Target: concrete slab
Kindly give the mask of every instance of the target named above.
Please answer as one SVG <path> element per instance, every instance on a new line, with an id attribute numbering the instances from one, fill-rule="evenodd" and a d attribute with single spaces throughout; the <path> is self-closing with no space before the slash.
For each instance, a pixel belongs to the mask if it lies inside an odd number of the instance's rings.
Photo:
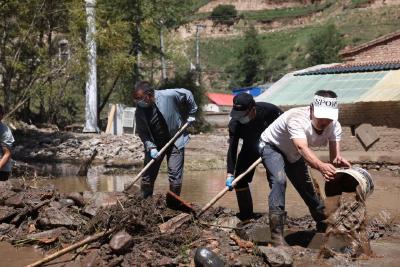
<path id="1" fill-rule="evenodd" d="M 368 150 L 373 144 L 379 140 L 379 136 L 377 132 L 371 124 L 362 124 L 356 128 L 355 131 L 356 136 L 363 146 L 365 150 Z"/>

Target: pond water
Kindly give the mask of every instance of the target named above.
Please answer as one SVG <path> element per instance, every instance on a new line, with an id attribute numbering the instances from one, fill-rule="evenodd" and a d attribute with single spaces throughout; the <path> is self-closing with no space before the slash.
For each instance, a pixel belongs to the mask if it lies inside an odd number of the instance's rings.
<path id="1" fill-rule="evenodd" d="M 220 191 L 225 187 L 225 174 L 224 170 L 211 170 L 209 171 L 201 171 L 185 172 L 183 181 L 182 198 L 190 202 L 203 206 L 215 196 Z M 368 215 L 374 216 L 385 210 L 396 216 L 393 220 L 400 221 L 400 204 L 400 177 L 398 177 L 378 172 L 371 172 L 375 185 L 375 191 L 367 200 Z M 99 191 L 122 191 L 125 184 L 129 183 L 132 179 L 134 175 L 110 176 L 103 176 L 91 175 L 88 177 L 64 177 L 48 180 L 36 181 L 34 185 L 39 186 L 45 184 L 54 184 L 59 191 L 64 192 Z M 255 212 L 267 212 L 267 200 L 269 189 L 264 169 L 260 166 L 256 172 L 251 185 Z M 287 185 L 286 202 L 286 207 L 289 215 L 296 217 L 303 216 L 308 214 L 308 209 L 289 181 Z M 218 201 L 216 205 L 238 210 L 237 204 L 236 197 L 234 192 L 228 192 L 223 198 Z M 169 187 L 168 179 L 166 173 L 160 173 L 156 181 L 155 190 L 156 193 L 163 193 L 167 191 Z M 318 172 L 312 170 L 312 173 L 318 182 L 322 191 L 324 183 L 322 178 Z"/>

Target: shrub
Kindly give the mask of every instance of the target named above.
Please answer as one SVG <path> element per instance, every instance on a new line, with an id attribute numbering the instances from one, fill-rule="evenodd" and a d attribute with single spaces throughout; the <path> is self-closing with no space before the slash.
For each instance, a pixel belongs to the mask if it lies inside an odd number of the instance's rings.
<path id="1" fill-rule="evenodd" d="M 234 5 L 217 5 L 213 10 L 210 17 L 213 21 L 218 23 L 225 24 L 229 24 L 229 25 L 233 24 L 235 20 L 237 17 L 237 11 Z"/>

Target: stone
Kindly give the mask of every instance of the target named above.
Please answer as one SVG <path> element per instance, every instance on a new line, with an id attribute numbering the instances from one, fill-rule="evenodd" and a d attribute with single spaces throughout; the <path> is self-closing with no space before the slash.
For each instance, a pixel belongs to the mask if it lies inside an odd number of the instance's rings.
<path id="1" fill-rule="evenodd" d="M 109 244 L 111 249 L 116 252 L 119 253 L 123 252 L 124 251 L 129 248 L 132 244 L 132 240 L 133 240 L 132 236 L 128 234 L 125 230 L 122 230 L 113 235 L 113 236 L 111 239 Z"/>
<path id="2" fill-rule="evenodd" d="M 49 206 L 54 208 L 56 209 L 60 209 L 62 208 L 62 204 L 61 203 L 56 201 L 51 201 L 53 202 L 50 202 Z"/>
<path id="3" fill-rule="evenodd" d="M 241 221 L 235 216 L 230 216 L 228 217 L 222 217 L 217 219 L 215 224 L 220 226 L 222 227 L 217 227 L 217 228 L 227 232 L 232 231 L 232 228 L 236 228 L 237 226 Z"/>
<path id="4" fill-rule="evenodd" d="M 199 247 L 196 251 L 194 258 L 194 262 L 196 267 L 221 267 L 225 266 L 225 265 L 222 259 L 215 253 L 207 248 L 203 247 Z"/>
<path id="5" fill-rule="evenodd" d="M 61 141 L 61 139 L 57 138 L 53 140 L 52 143 L 55 147 L 56 146 L 60 145 Z"/>
<path id="6" fill-rule="evenodd" d="M 52 228 L 62 226 L 68 227 L 70 228 L 75 227 L 79 224 L 69 216 L 63 212 L 59 210 L 52 207 L 47 207 L 49 208 L 46 208 L 40 213 L 38 222 L 40 226 Z"/>
<path id="7" fill-rule="evenodd" d="M 122 149 L 121 145 L 119 148 L 118 146 L 115 150 L 114 148 L 113 155 L 115 156 L 119 154 Z"/>
<path id="8" fill-rule="evenodd" d="M 91 250 L 83 259 L 81 262 L 81 267 L 94 267 L 101 266 L 100 262 L 101 263 L 99 254 L 97 250 Z"/>
<path id="9" fill-rule="evenodd" d="M 0 236 L 3 235 L 7 234 L 10 231 L 14 229 L 15 229 L 15 225 L 12 224 L 2 223 L 0 225 Z"/>
<path id="10" fill-rule="evenodd" d="M 60 198 L 59 203 L 61 206 L 62 207 L 67 207 L 72 206 L 76 203 L 71 199 L 61 199 Z"/>
<path id="11" fill-rule="evenodd" d="M 77 206 L 83 206 L 85 205 L 85 201 L 83 195 L 77 192 L 72 192 L 74 193 L 69 193 L 66 197 L 66 198 L 71 199 L 74 201 Z"/>
<path id="12" fill-rule="evenodd" d="M 264 244 L 270 242 L 270 233 L 269 226 L 265 224 L 253 224 L 241 229 L 236 231 L 237 235 L 242 239 L 251 241 L 254 243 L 260 243 Z"/>
<path id="13" fill-rule="evenodd" d="M 400 166 L 396 165 L 391 165 L 387 166 L 388 169 L 392 171 L 399 171 L 400 170 Z"/>
<path id="14" fill-rule="evenodd" d="M 250 255 L 241 255 L 237 257 L 235 264 L 239 264 L 236 266 L 256 266 L 257 259 L 254 256 Z"/>
<path id="15" fill-rule="evenodd" d="M 379 140 L 379 138 L 378 134 L 374 128 L 371 124 L 362 124 L 356 128 L 355 131 L 356 136 L 366 150 L 368 150 L 373 144 Z"/>
<path id="16" fill-rule="evenodd" d="M 88 216 L 94 217 L 96 215 L 99 210 L 99 208 L 95 206 L 95 205 L 93 202 L 92 204 L 86 205 L 83 210 L 83 213 L 86 215 L 90 215 Z"/>
<path id="17" fill-rule="evenodd" d="M 93 139 L 90 143 L 90 147 L 91 145 L 93 147 L 98 145 L 101 144 L 101 140 L 97 139 Z"/>
<path id="18" fill-rule="evenodd" d="M 25 206 L 23 202 L 24 194 L 22 193 L 17 193 L 10 197 L 5 201 L 5 205 L 14 207 L 18 207 L 20 208 Z"/>
<path id="19" fill-rule="evenodd" d="M 176 265 L 173 259 L 168 257 L 165 257 L 165 256 L 161 258 L 158 262 L 158 266 L 174 266 Z"/>
<path id="20" fill-rule="evenodd" d="M 13 217 L 17 214 L 17 210 L 14 209 L 14 208 L 6 206 L 0 206 L 0 222 L 2 222 L 12 218 Z"/>
<path id="21" fill-rule="evenodd" d="M 45 240 L 49 240 L 53 239 L 54 240 L 58 238 L 60 236 L 68 231 L 65 227 L 59 227 L 54 229 L 53 229 L 36 233 L 27 235 L 26 239 Z"/>
<path id="22" fill-rule="evenodd" d="M 259 246 L 258 249 L 259 253 L 263 256 L 265 262 L 274 267 L 287 266 L 292 266 L 293 264 L 293 259 L 291 255 L 285 251 L 283 247 L 275 247 Z"/>

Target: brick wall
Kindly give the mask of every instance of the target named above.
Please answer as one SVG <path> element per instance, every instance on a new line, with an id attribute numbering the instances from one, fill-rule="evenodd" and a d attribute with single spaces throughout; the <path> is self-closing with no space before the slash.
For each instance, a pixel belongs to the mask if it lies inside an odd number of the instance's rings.
<path id="1" fill-rule="evenodd" d="M 394 39 L 384 44 L 377 44 L 376 46 L 368 47 L 361 51 L 352 53 L 351 55 L 347 55 L 343 57 L 343 61 L 353 63 L 372 61 L 387 61 L 400 60 L 400 36 L 398 36 L 397 39 Z"/>
<path id="2" fill-rule="evenodd" d="M 359 125 L 363 123 L 369 123 L 375 126 L 385 126 L 389 127 L 400 128 L 400 102 L 396 101 L 389 101 L 385 102 L 363 102 L 351 104 L 339 104 L 339 122 L 344 126 L 355 126 Z M 284 106 L 280 108 L 286 111 L 294 106 Z"/>

